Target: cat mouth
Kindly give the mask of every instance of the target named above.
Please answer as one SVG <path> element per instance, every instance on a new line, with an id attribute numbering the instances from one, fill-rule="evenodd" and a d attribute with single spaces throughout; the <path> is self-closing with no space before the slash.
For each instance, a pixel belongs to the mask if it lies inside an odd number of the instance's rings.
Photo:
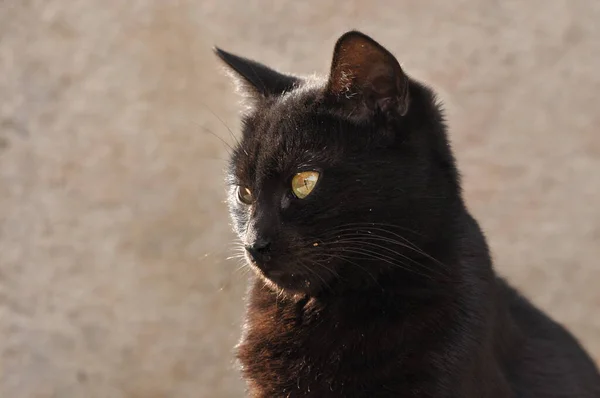
<path id="1" fill-rule="evenodd" d="M 267 264 L 263 262 L 257 262 L 251 255 L 246 254 L 246 259 L 248 263 L 259 275 L 265 278 L 270 279 L 273 277 L 278 278 L 276 277 L 281 277 L 284 273 L 284 271 L 277 269 L 275 269 Z"/>
<path id="2" fill-rule="evenodd" d="M 293 292 L 297 291 L 299 292 L 311 287 L 312 286 L 311 279 L 309 274 L 287 268 L 278 267 L 276 261 L 271 257 L 266 261 L 257 261 L 251 256 L 246 254 L 247 263 L 251 266 L 256 275 L 268 282 L 273 284 L 282 289 Z"/>
<path id="3" fill-rule="evenodd" d="M 271 268 L 253 261 L 250 261 L 251 266 L 260 277 L 276 285 L 281 288 L 289 290 L 297 290 L 310 285 L 310 282 L 305 274 L 283 270 L 278 268 Z"/>
<path id="4" fill-rule="evenodd" d="M 265 276 L 268 280 L 275 284 L 279 287 L 285 290 L 292 291 L 302 291 L 309 287 L 311 283 L 309 279 L 304 275 L 296 273 L 291 273 L 280 270 L 273 270 L 268 273 L 268 276 Z"/>
<path id="5" fill-rule="evenodd" d="M 297 281 L 304 278 L 304 276 L 298 273 L 294 273 L 279 269 L 266 269 L 262 267 L 255 263 L 254 265 L 259 271 L 262 276 L 270 280 L 275 283 L 279 284 L 280 283 L 287 284 L 293 281 Z"/>

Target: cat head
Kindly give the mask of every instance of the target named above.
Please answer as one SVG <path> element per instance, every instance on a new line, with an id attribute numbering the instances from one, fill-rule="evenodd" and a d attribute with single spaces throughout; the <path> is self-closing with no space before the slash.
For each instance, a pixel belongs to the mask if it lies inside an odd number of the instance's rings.
<path id="1" fill-rule="evenodd" d="M 424 264 L 428 249 L 446 239 L 454 208 L 460 201 L 458 178 L 447 140 L 442 116 L 431 90 L 407 76 L 394 56 L 371 38 L 352 30 L 340 37 L 335 45 L 329 78 L 299 77 L 277 72 L 259 63 L 215 48 L 216 53 L 234 73 L 239 84 L 252 101 L 252 109 L 243 119 L 242 137 L 232 153 L 228 175 L 230 211 L 235 231 L 245 247 L 247 260 L 258 274 L 273 288 L 292 293 L 313 294 L 372 286 L 400 272 L 407 278 L 431 278 L 433 274 Z"/>

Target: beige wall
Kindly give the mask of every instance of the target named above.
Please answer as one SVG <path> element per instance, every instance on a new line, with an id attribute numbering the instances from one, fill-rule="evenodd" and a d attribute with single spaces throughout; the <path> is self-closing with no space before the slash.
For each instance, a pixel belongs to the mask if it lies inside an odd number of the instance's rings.
<path id="1" fill-rule="evenodd" d="M 232 143 L 224 123 L 237 132 L 238 102 L 209 49 L 213 43 L 295 73 L 326 72 L 334 40 L 342 31 L 358 26 L 394 51 L 408 72 L 435 84 L 447 105 L 452 138 L 463 173 L 467 200 L 489 237 L 499 271 L 573 330 L 600 361 L 600 108 L 600 3 L 592 0 L 472 1 L 331 1 L 305 2 L 213 0 L 148 1 L 68 0 L 2 0 L 0 10 L 0 397 L 47 397 L 157 398 L 162 397 L 240 397 L 243 387 L 233 367 L 231 351 L 239 333 L 245 277 L 234 260 L 225 260 L 233 246 L 224 203 L 223 167 L 228 148 L 207 130 Z"/>

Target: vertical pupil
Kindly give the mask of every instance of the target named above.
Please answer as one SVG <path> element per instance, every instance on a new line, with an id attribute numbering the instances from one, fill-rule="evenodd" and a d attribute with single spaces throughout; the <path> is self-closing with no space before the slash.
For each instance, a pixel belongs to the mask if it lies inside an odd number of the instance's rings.
<path id="1" fill-rule="evenodd" d="M 318 173 L 313 171 L 303 172 L 297 173 L 295 177 L 292 180 L 292 188 L 294 192 L 298 197 L 302 199 L 306 197 L 310 194 L 314 187 L 318 178 Z"/>

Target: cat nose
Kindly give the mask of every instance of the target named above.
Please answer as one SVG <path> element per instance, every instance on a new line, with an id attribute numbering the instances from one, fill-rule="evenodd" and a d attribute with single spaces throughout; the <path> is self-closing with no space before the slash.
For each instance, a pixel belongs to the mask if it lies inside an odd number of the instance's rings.
<path id="1" fill-rule="evenodd" d="M 271 243 L 270 241 L 265 239 L 259 238 L 254 243 L 245 246 L 246 251 L 247 251 L 255 262 L 259 262 L 267 260 L 269 256 L 270 251 Z"/>

